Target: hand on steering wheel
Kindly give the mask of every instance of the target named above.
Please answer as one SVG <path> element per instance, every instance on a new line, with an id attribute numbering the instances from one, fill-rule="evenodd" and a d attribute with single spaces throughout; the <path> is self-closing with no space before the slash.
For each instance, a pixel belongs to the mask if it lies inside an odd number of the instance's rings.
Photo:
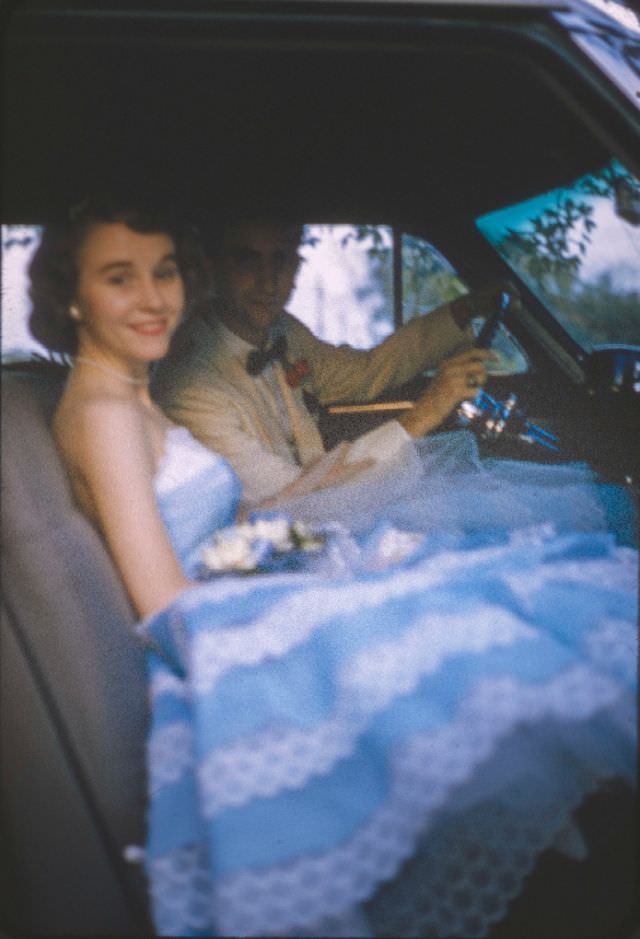
<path id="1" fill-rule="evenodd" d="M 457 354 L 446 360 L 439 366 L 429 387 L 417 400 L 412 410 L 398 420 L 412 437 L 419 437 L 438 427 L 451 412 L 460 401 L 475 395 L 486 380 L 487 374 L 484 362 L 497 359 L 495 354 L 488 350 L 473 348 Z"/>

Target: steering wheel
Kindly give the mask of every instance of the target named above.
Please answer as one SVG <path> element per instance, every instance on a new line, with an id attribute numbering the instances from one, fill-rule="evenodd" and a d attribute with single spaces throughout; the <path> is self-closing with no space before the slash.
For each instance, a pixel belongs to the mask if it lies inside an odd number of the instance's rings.
<path id="1" fill-rule="evenodd" d="M 559 439 L 529 420 L 522 409 L 517 406 L 517 396 L 513 392 L 503 401 L 499 401 L 480 388 L 473 399 L 462 401 L 457 409 L 457 425 L 472 430 L 485 440 L 511 439 L 559 452 Z M 480 348 L 489 348 L 499 325 L 505 322 L 509 311 L 510 295 L 503 290 L 495 310 L 486 318 L 473 346 Z"/>

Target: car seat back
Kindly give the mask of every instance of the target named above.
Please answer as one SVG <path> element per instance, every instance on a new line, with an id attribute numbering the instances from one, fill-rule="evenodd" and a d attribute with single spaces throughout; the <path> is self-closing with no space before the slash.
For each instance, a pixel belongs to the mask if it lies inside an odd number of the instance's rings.
<path id="1" fill-rule="evenodd" d="M 46 367 L 2 370 L 2 652 L 0 683 L 2 881 L 5 920 L 18 930 L 41 935 L 130 935 L 150 933 L 142 870 L 124 860 L 124 847 L 144 841 L 145 786 L 144 753 L 147 714 L 144 652 L 132 629 L 136 619 L 102 539 L 76 507 L 50 431 L 50 421 L 64 382 L 64 368 Z"/>

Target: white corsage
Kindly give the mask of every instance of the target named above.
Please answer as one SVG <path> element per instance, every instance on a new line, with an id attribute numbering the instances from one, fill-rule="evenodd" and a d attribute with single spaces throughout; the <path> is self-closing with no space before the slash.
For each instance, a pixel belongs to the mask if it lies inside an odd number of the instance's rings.
<path id="1" fill-rule="evenodd" d="M 300 521 L 293 521 L 285 516 L 255 516 L 247 522 L 218 530 L 203 548 L 200 557 L 200 577 L 205 578 L 224 573 L 257 573 L 269 571 L 294 569 L 300 566 L 306 553 L 318 551 L 324 546 L 326 539 L 324 534 L 314 531 Z"/>

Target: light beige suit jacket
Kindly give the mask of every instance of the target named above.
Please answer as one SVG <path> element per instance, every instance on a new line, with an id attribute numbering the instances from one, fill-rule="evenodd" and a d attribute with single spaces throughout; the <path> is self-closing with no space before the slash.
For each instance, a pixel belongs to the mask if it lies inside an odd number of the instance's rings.
<path id="1" fill-rule="evenodd" d="M 245 367 L 250 345 L 229 331 L 221 322 L 195 318 L 181 330 L 168 357 L 159 366 L 154 377 L 154 395 L 174 422 L 186 425 L 197 438 L 230 461 L 243 483 L 245 501 L 255 504 L 274 495 L 298 477 L 302 467 L 325 451 L 315 423 L 304 402 L 302 387 L 288 388 L 280 365 L 269 365 L 260 376 L 249 376 Z M 324 404 L 373 399 L 388 388 L 402 384 L 424 369 L 436 366 L 443 358 L 469 345 L 473 334 L 459 330 L 446 305 L 424 316 L 415 318 L 372 350 L 356 350 L 347 346 L 336 347 L 315 337 L 307 327 L 288 313 L 282 314 L 281 327 L 288 340 L 288 362 L 307 360 L 310 370 L 303 386 Z M 392 459 L 410 439 L 399 423 L 392 419 L 351 444 L 348 460 L 370 459 L 377 463 Z"/>

